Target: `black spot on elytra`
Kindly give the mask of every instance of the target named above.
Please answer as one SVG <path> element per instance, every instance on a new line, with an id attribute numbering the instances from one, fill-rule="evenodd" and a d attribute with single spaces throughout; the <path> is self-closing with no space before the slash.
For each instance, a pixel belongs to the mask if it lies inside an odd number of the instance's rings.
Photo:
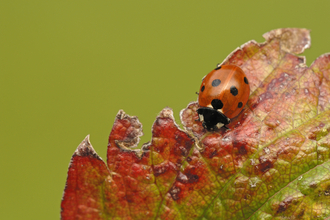
<path id="1" fill-rule="evenodd" d="M 215 69 L 216 70 L 217 70 L 221 69 L 221 65 L 220 67 L 219 63 Z"/>
<path id="2" fill-rule="evenodd" d="M 206 86 L 202 86 L 201 91 L 202 93 L 204 91 L 205 87 Z"/>
<path id="3" fill-rule="evenodd" d="M 243 105 L 243 103 L 241 102 L 238 103 L 238 108 L 241 108 Z"/>
<path id="4" fill-rule="evenodd" d="M 213 108 L 217 110 L 218 109 L 222 109 L 223 108 L 223 104 L 221 100 L 217 99 L 213 99 L 211 102 L 211 104 L 213 107 Z"/>
<path id="5" fill-rule="evenodd" d="M 234 96 L 236 96 L 238 93 L 238 91 L 236 87 L 235 86 L 231 86 L 230 89 L 230 93 Z"/>
<path id="6" fill-rule="evenodd" d="M 216 86 L 220 85 L 221 81 L 218 79 L 216 79 L 212 81 L 212 86 L 214 87 L 218 87 Z"/>
<path id="7" fill-rule="evenodd" d="M 249 84 L 248 80 L 245 76 L 244 78 L 244 82 L 247 84 Z"/>

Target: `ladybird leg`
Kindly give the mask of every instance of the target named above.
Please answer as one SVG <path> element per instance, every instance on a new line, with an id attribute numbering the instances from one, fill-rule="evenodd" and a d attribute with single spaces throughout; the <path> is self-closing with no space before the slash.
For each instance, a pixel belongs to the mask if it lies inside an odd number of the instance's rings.
<path id="1" fill-rule="evenodd" d="M 199 95 L 199 92 L 196 92 L 197 95 Z"/>
<path id="2" fill-rule="evenodd" d="M 222 126 L 228 130 L 232 130 L 230 129 L 226 126 L 226 125 Z"/>
<path id="3" fill-rule="evenodd" d="M 201 114 L 199 114 L 199 121 L 203 122 L 204 120 L 204 116 Z"/>
<path id="4" fill-rule="evenodd" d="M 207 124 L 206 126 L 205 120 L 202 124 L 202 126 L 206 129 L 208 129 Z"/>

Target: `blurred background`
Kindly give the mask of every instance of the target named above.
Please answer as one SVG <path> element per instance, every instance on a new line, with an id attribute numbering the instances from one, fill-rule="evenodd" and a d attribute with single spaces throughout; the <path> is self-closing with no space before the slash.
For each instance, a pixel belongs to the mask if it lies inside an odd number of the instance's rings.
<path id="1" fill-rule="evenodd" d="M 128 115 L 136 115 L 143 124 L 144 132 L 140 146 L 151 139 L 151 127 L 158 113 L 167 105 L 173 109 L 177 123 L 179 123 L 179 113 L 188 103 L 197 99 L 195 92 L 199 89 L 202 77 L 215 68 L 216 64 L 222 62 L 231 51 L 252 39 L 263 43 L 262 34 L 273 29 L 288 27 L 298 27 L 311 29 L 312 47 L 303 54 L 307 59 L 308 66 L 319 56 L 330 51 L 330 3 L 307 1 L 210 1 L 129 1 L 88 1 L 84 0 L 58 1 L 41 1 L 33 0 L 25 1 L 5 0 L 0 3 L 0 134 L 1 142 L 0 165 L 0 219 L 60 219 L 60 204 L 66 180 L 68 164 L 73 153 L 80 142 L 90 133 L 93 147 L 102 158 L 106 158 L 107 141 L 117 112 L 122 108 Z"/>

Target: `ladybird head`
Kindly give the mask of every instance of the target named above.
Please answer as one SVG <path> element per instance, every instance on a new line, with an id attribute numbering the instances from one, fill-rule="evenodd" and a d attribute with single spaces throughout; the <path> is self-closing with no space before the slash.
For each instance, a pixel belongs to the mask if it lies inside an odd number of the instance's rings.
<path id="1" fill-rule="evenodd" d="M 227 117 L 222 113 L 212 108 L 206 107 L 202 107 L 197 110 L 199 117 L 199 119 L 202 123 L 203 121 L 203 127 L 207 129 L 208 130 L 214 130 L 222 128 L 220 127 L 225 127 L 226 125 L 230 123 L 230 119 Z"/>

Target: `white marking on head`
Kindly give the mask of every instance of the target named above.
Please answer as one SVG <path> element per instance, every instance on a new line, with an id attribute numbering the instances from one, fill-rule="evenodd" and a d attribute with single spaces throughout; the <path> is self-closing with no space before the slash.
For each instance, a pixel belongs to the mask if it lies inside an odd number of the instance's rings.
<path id="1" fill-rule="evenodd" d="M 219 122 L 219 123 L 216 124 L 216 126 L 219 130 L 222 126 L 223 127 L 224 124 L 223 124 Z"/>
<path id="2" fill-rule="evenodd" d="M 199 114 L 199 118 L 202 123 L 204 120 L 204 118 L 202 114 Z"/>

